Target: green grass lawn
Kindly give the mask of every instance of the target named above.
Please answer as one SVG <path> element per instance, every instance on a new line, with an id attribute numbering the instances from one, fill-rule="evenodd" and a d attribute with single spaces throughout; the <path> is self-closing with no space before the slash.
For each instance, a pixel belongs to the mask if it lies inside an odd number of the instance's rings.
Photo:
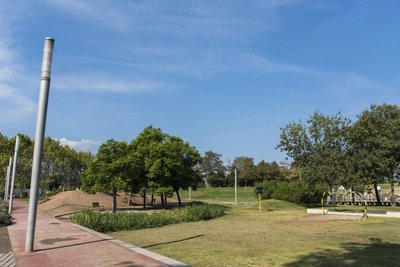
<path id="1" fill-rule="evenodd" d="M 399 266 L 400 238 L 400 220 L 388 218 L 371 218 L 367 220 L 349 220 L 319 221 L 310 215 L 306 214 L 306 209 L 301 206 L 276 200 L 263 201 L 263 211 L 259 214 L 256 203 L 252 205 L 230 205 L 226 216 L 214 220 L 173 225 L 159 228 L 134 231 L 125 231 L 108 233 L 114 237 L 194 266 Z M 199 189 L 196 199 L 216 201 L 215 192 L 208 194 L 202 193 Z M 227 189 L 226 196 L 222 199 L 229 201 L 230 197 Z M 251 200 L 250 193 L 246 198 L 241 202 Z"/>
<path id="2" fill-rule="evenodd" d="M 196 191 L 192 190 L 192 200 L 195 200 L 211 202 L 234 202 L 235 196 L 234 187 L 223 187 L 219 188 L 198 188 Z M 238 202 L 257 202 L 257 198 L 255 194 L 254 187 L 238 187 Z M 189 201 L 189 190 L 181 190 L 180 193 L 183 201 Z"/>

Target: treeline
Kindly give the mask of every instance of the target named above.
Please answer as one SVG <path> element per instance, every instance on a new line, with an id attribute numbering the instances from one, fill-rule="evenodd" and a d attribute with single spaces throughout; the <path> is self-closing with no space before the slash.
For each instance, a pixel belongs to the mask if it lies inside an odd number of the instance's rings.
<path id="1" fill-rule="evenodd" d="M 281 128 L 281 138 L 278 148 L 294 160 L 290 167 L 301 173 L 308 190 L 317 188 L 321 186 L 330 191 L 342 185 L 346 188 L 363 188 L 368 185 L 373 185 L 375 189 L 375 194 L 378 203 L 381 202 L 377 187 L 379 183 L 388 182 L 392 187 L 391 202 L 395 201 L 394 196 L 394 183 L 398 182 L 400 161 L 400 108 L 396 105 L 381 104 L 383 105 L 373 105 L 360 113 L 354 123 L 339 113 L 333 116 L 327 116 L 317 112 L 313 113 L 305 123 L 299 122 L 292 122 Z"/>
<path id="2" fill-rule="evenodd" d="M 87 152 L 79 152 L 67 146 L 63 145 L 58 141 L 47 136 L 44 141 L 44 146 L 41 170 L 41 181 L 40 185 L 41 193 L 58 189 L 75 189 L 81 187 L 80 176 L 81 172 L 86 169 L 92 159 L 92 155 Z M 23 191 L 30 187 L 30 181 L 31 177 L 34 142 L 29 136 L 23 134 L 19 134 L 20 139 L 15 181 L 15 187 L 17 192 L 22 196 Z M 14 156 L 14 153 L 16 137 L 10 138 L 4 135 L 0 134 L 0 188 L 1 192 L 5 186 L 6 173 L 10 158 Z"/>
<path id="3" fill-rule="evenodd" d="M 239 186 L 252 186 L 263 183 L 266 191 L 265 196 L 284 199 L 296 202 L 314 202 L 321 191 L 331 190 L 341 185 L 350 188 L 363 187 L 371 184 L 375 186 L 377 201 L 380 202 L 377 187 L 378 183 L 389 182 L 393 185 L 398 179 L 400 160 L 400 108 L 396 105 L 373 105 L 360 113 L 354 123 L 339 113 L 329 117 L 318 112 L 313 113 L 306 122 L 293 122 L 281 127 L 280 142 L 277 147 L 291 158 L 291 162 L 268 162 L 262 161 L 255 163 L 253 158 L 244 156 L 236 157 L 232 163 L 226 164 L 221 160 L 222 155 L 212 151 L 206 151 L 202 158 L 196 148 L 178 137 L 163 133 L 161 129 L 149 126 L 130 142 L 110 140 L 101 145 L 95 157 L 86 152 L 78 152 L 49 137 L 45 139 L 42 165 L 41 188 L 43 192 L 58 188 L 81 188 L 88 192 L 108 192 L 114 196 L 113 206 L 115 211 L 117 191 L 122 191 L 142 194 L 146 206 L 146 196 L 151 196 L 151 203 L 155 196 L 160 196 L 161 204 L 165 205 L 168 197 L 176 193 L 180 205 L 179 190 L 191 187 L 208 186 L 221 187 L 234 185 L 235 169 Z M 16 178 L 16 188 L 22 190 L 29 187 L 32 166 L 33 142 L 28 136 L 20 134 L 20 148 Z M 10 158 L 14 153 L 15 137 L 9 138 L 0 134 L 0 182 L 0 188 L 4 187 L 7 166 Z"/>
<path id="4" fill-rule="evenodd" d="M 206 185 L 214 187 L 221 187 L 234 186 L 235 171 L 236 169 L 238 184 L 240 186 L 253 186 L 258 183 L 265 181 L 280 180 L 289 180 L 296 179 L 299 174 L 290 169 L 289 163 L 285 161 L 279 164 L 275 161 L 269 162 L 262 160 L 256 164 L 253 158 L 244 156 L 236 157 L 231 164 L 225 164 L 222 159 L 222 155 L 212 151 L 206 151 L 200 163 L 198 168 L 203 178 Z"/>

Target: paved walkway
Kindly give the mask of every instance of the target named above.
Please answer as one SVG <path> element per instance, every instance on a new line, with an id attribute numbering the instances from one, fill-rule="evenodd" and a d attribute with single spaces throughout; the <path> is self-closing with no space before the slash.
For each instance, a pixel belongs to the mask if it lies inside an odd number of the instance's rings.
<path id="1" fill-rule="evenodd" d="M 11 245 L 8 232 L 7 227 L 0 227 L 0 266 L 5 267 L 13 267 L 15 266 L 15 262 Z"/>
<path id="2" fill-rule="evenodd" d="M 143 266 L 153 267 L 176 266 L 182 267 L 187 265 L 157 254 L 123 242 L 113 238 L 70 223 L 58 220 L 38 210 L 34 248 L 35 252 L 28 253 L 24 252 L 26 231 L 26 227 L 28 204 L 17 199 L 15 202 L 12 215 L 14 219 L 14 225 L 8 226 L 8 230 L 17 266 L 29 267 L 34 266 L 104 266 L 136 267 Z"/>

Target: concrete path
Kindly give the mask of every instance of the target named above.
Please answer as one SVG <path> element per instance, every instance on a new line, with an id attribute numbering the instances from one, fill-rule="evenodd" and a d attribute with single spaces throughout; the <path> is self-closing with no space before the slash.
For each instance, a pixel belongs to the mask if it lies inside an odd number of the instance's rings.
<path id="1" fill-rule="evenodd" d="M 28 204 L 19 200 L 15 200 L 13 211 L 14 225 L 8 226 L 8 230 L 17 266 L 22 266 L 26 267 L 35 266 L 115 266 L 133 267 L 144 266 L 152 267 L 177 266 L 182 267 L 187 265 L 157 254 L 125 243 L 108 236 L 97 233 L 70 223 L 58 220 L 38 210 L 34 248 L 34 252 L 28 253 L 24 252 L 25 245 L 26 227 Z"/>

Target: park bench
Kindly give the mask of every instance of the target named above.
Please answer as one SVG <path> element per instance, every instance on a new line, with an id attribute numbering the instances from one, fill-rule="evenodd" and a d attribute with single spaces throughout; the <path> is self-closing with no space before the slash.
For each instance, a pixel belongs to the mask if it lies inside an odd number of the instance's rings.
<path id="1" fill-rule="evenodd" d="M 95 209 L 104 210 L 104 206 L 100 206 L 99 202 L 93 202 L 92 204 L 92 208 Z"/>

